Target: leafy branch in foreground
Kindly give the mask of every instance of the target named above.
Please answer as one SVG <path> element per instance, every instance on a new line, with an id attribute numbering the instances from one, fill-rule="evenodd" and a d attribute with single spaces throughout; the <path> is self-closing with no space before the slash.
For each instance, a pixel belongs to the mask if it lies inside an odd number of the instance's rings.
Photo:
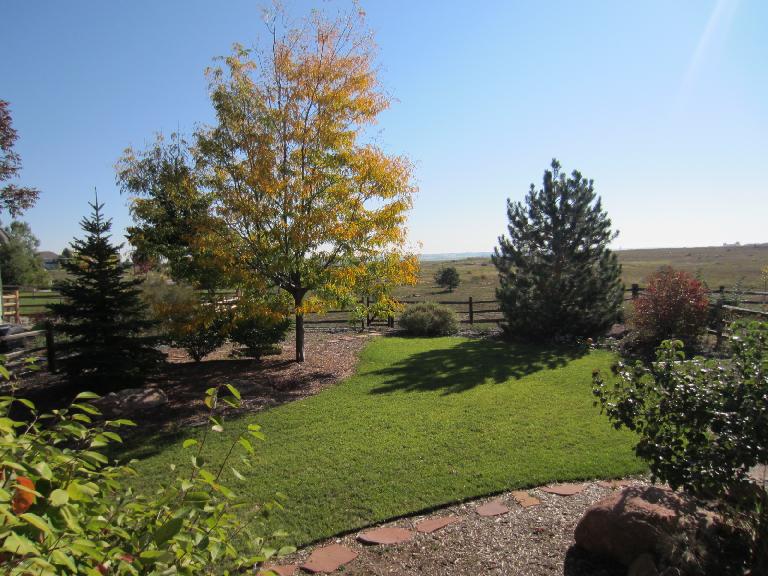
<path id="1" fill-rule="evenodd" d="M 634 452 L 648 463 L 654 477 L 707 500 L 718 500 L 733 521 L 746 528 L 752 551 L 752 570 L 754 574 L 766 574 L 768 569 L 768 495 L 749 481 L 749 472 L 756 464 L 768 462 L 768 323 L 740 322 L 732 326 L 730 344 L 732 354 L 730 360 L 707 360 L 701 357 L 685 360 L 684 345 L 680 340 L 664 341 L 657 351 L 655 362 L 648 367 L 640 362 L 630 365 L 620 362 L 614 368 L 616 378 L 606 380 L 597 370 L 593 375 L 594 393 L 599 404 L 617 429 L 625 426 L 640 436 Z"/>
<path id="2" fill-rule="evenodd" d="M 183 445 L 191 453 L 191 471 L 177 477 L 151 497 L 134 492 L 125 481 L 136 472 L 129 466 L 110 463 L 104 449 L 122 440 L 116 430 L 134 424 L 127 420 L 108 420 L 95 424 L 101 413 L 88 401 L 98 397 L 89 391 L 79 394 L 68 408 L 40 414 L 31 401 L 11 395 L 0 397 L 0 564 L 5 574 L 87 574 L 92 575 L 219 574 L 257 566 L 279 551 L 266 547 L 266 540 L 255 533 L 270 511 L 283 507 L 276 499 L 258 507 L 239 498 L 236 489 L 222 482 L 225 471 L 242 481 L 245 476 L 234 466 L 249 467 L 255 450 L 252 441 L 265 438 L 256 424 L 249 425 L 247 432 L 235 438 L 222 462 L 212 467 L 202 455 L 209 435 L 223 432 L 223 423 L 218 408 L 223 404 L 237 409 L 241 402 L 239 391 L 230 384 L 207 389 L 205 399 L 210 421 L 200 439 L 187 439 Z M 12 419 L 11 409 L 23 408 L 29 415 L 24 421 Z M 284 546 L 278 553 L 288 553 L 294 549 Z M 247 543 L 248 550 L 238 549 L 238 543 Z M 276 533 L 271 536 L 278 539 L 286 534 Z"/>

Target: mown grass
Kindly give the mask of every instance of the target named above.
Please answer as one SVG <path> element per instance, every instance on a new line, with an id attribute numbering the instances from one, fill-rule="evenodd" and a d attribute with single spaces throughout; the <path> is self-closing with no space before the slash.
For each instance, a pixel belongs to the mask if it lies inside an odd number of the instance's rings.
<path id="1" fill-rule="evenodd" d="M 258 463 L 245 483 L 228 478 L 249 501 L 260 503 L 279 491 L 288 496 L 287 508 L 273 517 L 272 526 L 289 530 L 292 543 L 300 545 L 387 519 L 509 489 L 528 487 L 552 482 L 599 477 L 616 477 L 643 471 L 645 467 L 632 455 L 632 435 L 615 431 L 593 405 L 590 390 L 592 369 L 607 369 L 613 358 L 609 353 L 510 345 L 502 342 L 456 338 L 423 339 L 378 338 L 363 351 L 356 375 L 313 397 L 228 422 L 224 433 L 211 437 L 206 453 L 211 462 L 219 461 L 235 434 L 254 421 L 262 425 L 268 440 L 259 447 Z M 145 457 L 137 465 L 141 485 L 145 488 L 162 486 L 169 476 L 168 465 L 188 466 L 189 456 L 180 448 L 182 436 L 160 445 L 144 445 Z"/>

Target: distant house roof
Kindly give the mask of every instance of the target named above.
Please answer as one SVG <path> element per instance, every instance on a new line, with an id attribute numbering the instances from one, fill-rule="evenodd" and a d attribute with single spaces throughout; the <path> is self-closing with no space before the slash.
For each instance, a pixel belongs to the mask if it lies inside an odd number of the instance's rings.
<path id="1" fill-rule="evenodd" d="M 54 261 L 59 260 L 61 256 L 55 252 L 49 251 L 41 251 L 36 254 L 44 261 Z"/>

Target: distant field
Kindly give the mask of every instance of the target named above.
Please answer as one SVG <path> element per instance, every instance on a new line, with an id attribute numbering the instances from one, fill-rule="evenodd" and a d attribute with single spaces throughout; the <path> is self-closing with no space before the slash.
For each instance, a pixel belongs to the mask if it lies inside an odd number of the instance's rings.
<path id="1" fill-rule="evenodd" d="M 699 277 L 713 290 L 722 285 L 731 290 L 739 281 L 744 289 L 764 290 L 764 286 L 761 277 L 761 269 L 768 266 L 768 244 L 745 246 L 651 249 L 625 250 L 617 252 L 622 266 L 624 284 L 629 286 L 633 283 L 645 285 L 647 277 L 661 266 L 670 265 Z M 494 299 L 498 280 L 496 270 L 489 258 L 468 258 L 460 260 L 422 262 L 418 285 L 398 288 L 394 294 L 401 298 L 436 300 L 467 300 L 470 295 L 476 300 Z M 436 271 L 445 266 L 455 266 L 460 275 L 461 285 L 452 293 L 445 291 L 435 285 L 433 277 Z"/>
<path id="2" fill-rule="evenodd" d="M 628 288 L 633 282 L 644 286 L 649 275 L 663 265 L 670 265 L 699 277 L 713 290 L 722 285 L 729 291 L 740 282 L 743 289 L 766 290 L 761 277 L 761 270 L 768 265 L 768 244 L 743 246 L 651 249 L 617 251 L 623 268 L 623 281 Z M 495 300 L 495 290 L 498 284 L 498 275 L 489 257 L 476 257 L 453 260 L 433 261 L 422 261 L 418 285 L 397 288 L 394 295 L 400 299 L 466 301 L 471 295 L 475 301 Z M 22 315 L 43 312 L 46 304 L 59 301 L 56 293 L 44 292 L 21 292 Z M 461 277 L 460 286 L 451 293 L 436 286 L 434 282 L 434 273 L 443 266 L 455 266 Z M 494 304 L 480 305 L 474 308 L 483 317 L 480 310 L 496 308 Z M 466 306 L 456 309 L 464 313 Z"/>

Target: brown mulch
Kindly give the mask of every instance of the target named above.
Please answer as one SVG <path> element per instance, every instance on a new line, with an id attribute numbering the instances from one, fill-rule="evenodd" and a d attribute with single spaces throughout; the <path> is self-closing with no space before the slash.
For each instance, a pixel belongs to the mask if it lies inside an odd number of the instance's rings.
<path id="1" fill-rule="evenodd" d="M 526 508 L 519 505 L 511 492 L 438 510 L 428 515 L 401 519 L 382 525 L 413 530 L 422 519 L 452 515 L 459 517 L 458 521 L 430 534 L 415 533 L 411 541 L 391 546 L 367 546 L 357 540 L 358 532 L 308 547 L 275 563 L 282 565 L 303 563 L 316 548 L 336 543 L 346 546 L 359 553 L 357 558 L 345 566 L 342 573 L 346 576 L 374 576 L 416 574 L 440 576 L 470 574 L 536 576 L 625 576 L 626 567 L 594 558 L 574 546 L 573 534 L 576 525 L 588 506 L 607 496 L 615 489 L 595 482 L 587 482 L 583 491 L 571 496 L 560 496 L 535 489 L 527 491 L 540 500 L 542 504 Z M 477 507 L 498 499 L 510 509 L 508 513 L 493 517 L 483 517 L 477 513 Z M 629 485 L 644 485 L 645 480 L 632 480 Z"/>
<path id="2" fill-rule="evenodd" d="M 343 329 L 331 331 L 307 331 L 305 339 L 305 363 L 295 363 L 295 341 L 292 333 L 281 345 L 281 353 L 257 360 L 233 356 L 233 346 L 227 344 L 198 363 L 193 362 L 184 350 L 175 348 L 163 348 L 167 355 L 167 363 L 160 372 L 149 379 L 144 388 L 159 388 L 168 396 L 168 403 L 156 408 L 147 409 L 143 408 L 119 415 L 141 424 L 142 433 L 180 429 L 205 423 L 208 411 L 203 402 L 206 389 L 222 384 L 233 384 L 241 393 L 244 402 L 238 412 L 252 412 L 310 396 L 352 374 L 357 363 L 359 352 L 370 339 L 379 336 L 380 332 Z M 23 395 L 31 399 L 43 410 L 64 406 L 70 401 L 75 392 L 68 388 L 62 376 L 41 371 L 27 377 L 21 382 Z"/>
<path id="3" fill-rule="evenodd" d="M 347 330 L 334 332 L 312 331 L 305 335 L 305 363 L 295 363 L 295 341 L 292 334 L 283 344 L 280 355 L 267 356 L 258 361 L 252 359 L 232 357 L 234 351 L 232 345 L 227 344 L 198 363 L 193 363 L 184 350 L 168 349 L 168 363 L 162 372 L 154 377 L 149 383 L 162 389 L 168 397 L 169 403 L 162 407 L 163 418 L 168 425 L 183 427 L 204 422 L 207 411 L 203 403 L 205 390 L 219 384 L 231 384 L 240 390 L 243 400 L 240 412 L 253 412 L 311 396 L 352 374 L 357 363 L 358 354 L 368 341 L 380 333 Z"/>

